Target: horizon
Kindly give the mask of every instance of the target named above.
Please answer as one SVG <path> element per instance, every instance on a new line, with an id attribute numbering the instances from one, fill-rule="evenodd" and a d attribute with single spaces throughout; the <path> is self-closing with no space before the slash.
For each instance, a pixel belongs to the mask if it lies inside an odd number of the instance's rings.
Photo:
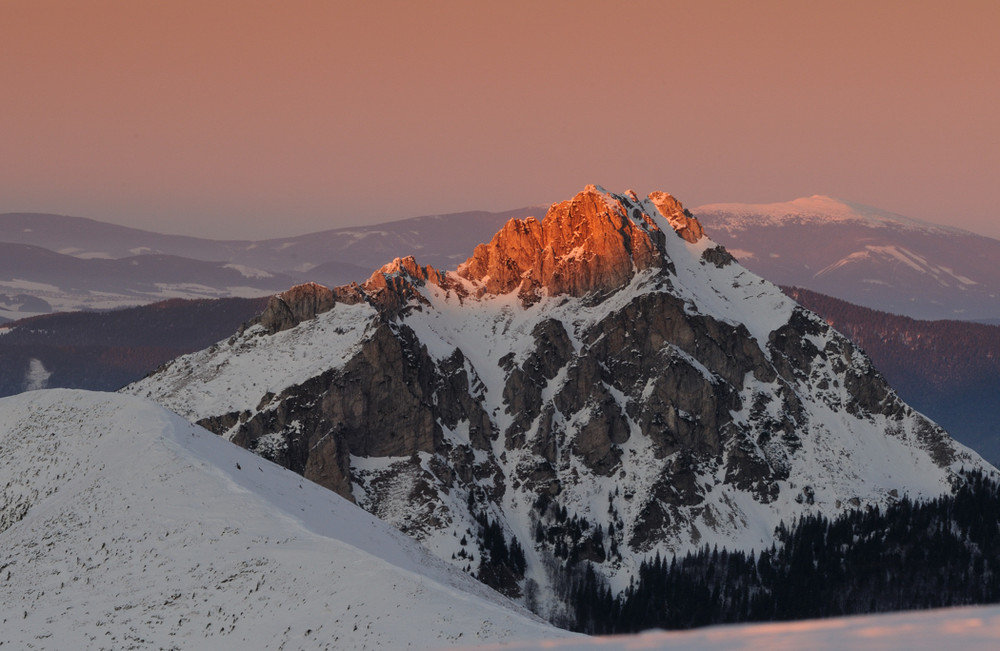
<path id="1" fill-rule="evenodd" d="M 94 221 L 99 223 L 136 229 L 156 234 L 219 241 L 261 241 L 297 238 L 329 231 L 369 228 L 417 219 L 482 212 L 498 214 L 534 208 L 539 208 L 539 213 L 535 217 L 542 220 L 550 207 L 562 201 L 571 199 L 572 195 L 550 203 L 521 206 L 496 210 L 488 210 L 473 208 L 448 212 L 434 212 L 363 223 L 339 225 L 314 231 L 281 233 L 265 237 L 236 236 L 216 237 L 199 235 L 194 232 L 159 230 L 155 226 L 148 228 L 120 222 L 76 215 L 30 211 L 1 211 L 0 216 L 21 214 L 28 215 L 53 216 Z M 675 197 L 697 218 L 702 208 L 718 208 L 731 206 L 769 208 L 811 201 L 817 199 L 830 200 L 851 210 L 866 209 L 885 216 L 898 218 L 902 221 L 924 223 L 933 226 L 958 229 L 977 236 L 1000 240 L 1000 235 L 992 235 L 960 226 L 917 218 L 885 210 L 879 207 L 858 203 L 842 198 L 819 194 L 779 201 L 752 203 L 734 201 L 728 202 L 710 202 L 694 207 L 689 206 L 680 198 Z M 625 189 L 606 189 L 614 193 L 623 193 Z M 710 239 L 712 233 L 706 232 Z"/>
<path id="2" fill-rule="evenodd" d="M 551 204 L 596 181 L 617 192 L 630 187 L 668 191 L 690 208 L 709 203 L 773 203 L 822 194 L 999 239 L 1000 134 L 994 107 L 1000 103 L 1000 49 L 994 46 L 993 26 L 1000 22 L 1000 4 L 975 2 L 798 3 L 779 0 L 655 3 L 596 0 L 479 6 L 452 0 L 416 4 L 387 0 L 366 4 L 281 6 L 259 0 L 140 4 L 118 0 L 13 0 L 0 5 L 0 78 L 4 83 L 0 170 L 0 212 L 36 212 L 77 216 L 159 232 L 217 239 L 265 239 L 437 214 Z"/>

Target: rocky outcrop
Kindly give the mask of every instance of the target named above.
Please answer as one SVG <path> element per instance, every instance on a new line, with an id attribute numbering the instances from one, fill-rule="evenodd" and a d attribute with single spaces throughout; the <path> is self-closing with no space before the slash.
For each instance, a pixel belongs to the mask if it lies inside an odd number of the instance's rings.
<path id="1" fill-rule="evenodd" d="M 419 290 L 420 286 L 429 283 L 441 286 L 448 284 L 445 276 L 431 266 L 419 266 L 412 255 L 402 258 L 396 258 L 375 272 L 362 286 L 369 301 L 379 309 L 381 313 L 390 318 L 397 318 L 401 310 L 412 302 L 427 303 Z"/>
<path id="2" fill-rule="evenodd" d="M 504 294 L 516 290 L 522 299 L 531 302 L 543 288 L 549 295 L 564 294 L 580 297 L 592 292 L 608 292 L 626 286 L 636 271 L 664 266 L 663 233 L 649 217 L 633 205 L 630 210 L 594 186 L 590 186 L 570 200 L 554 204 L 541 222 L 531 217 L 523 220 L 511 220 L 489 243 L 477 246 L 475 252 L 458 270 L 459 276 L 480 282 L 486 291 L 495 294 Z"/>
<path id="3" fill-rule="evenodd" d="M 332 369 L 304 383 L 289 387 L 276 395 L 267 393 L 253 413 L 236 413 L 202 420 L 199 424 L 218 433 L 353 500 L 350 456 L 374 458 L 409 458 L 421 453 L 439 453 L 447 449 L 442 426 L 456 428 L 462 423 L 468 428 L 472 449 L 485 450 L 496 433 L 480 401 L 470 394 L 471 382 L 460 350 L 440 366 L 431 359 L 407 326 L 384 322 L 370 335 L 357 354 L 340 369 Z M 459 454 L 453 461 L 453 471 L 473 479 L 472 461 Z"/>
<path id="4" fill-rule="evenodd" d="M 295 286 L 282 293 L 272 296 L 261 315 L 247 323 L 241 330 L 253 325 L 261 325 L 267 334 L 273 334 L 290 329 L 333 308 L 336 303 L 355 304 L 365 300 L 365 296 L 357 284 L 353 284 L 330 289 L 317 283 L 311 282 Z"/>
<path id="5" fill-rule="evenodd" d="M 714 265 L 718 268 L 722 268 L 737 261 L 723 246 L 717 246 L 705 250 L 702 255 L 702 260 Z"/>
<path id="6" fill-rule="evenodd" d="M 687 242 L 694 243 L 704 236 L 704 231 L 700 222 L 671 195 L 665 192 L 654 192 L 649 195 L 649 200 L 654 204 L 661 215 L 666 218 L 677 233 Z"/>
<path id="7" fill-rule="evenodd" d="M 274 334 L 294 327 L 303 321 L 313 318 L 318 314 L 330 310 L 336 302 L 335 294 L 327 287 L 314 283 L 306 283 L 292 288 L 272 297 L 265 309 L 255 322 L 263 326 L 267 334 Z"/>
<path id="8" fill-rule="evenodd" d="M 352 284 L 330 289 L 320 284 L 311 282 L 295 286 L 285 292 L 272 296 L 261 315 L 244 326 L 244 330 L 251 325 L 261 325 L 267 334 L 274 334 L 292 328 L 333 308 L 336 303 L 352 304 L 368 302 L 374 305 L 388 318 L 396 318 L 401 310 L 412 301 L 425 302 L 418 287 L 428 282 L 438 285 L 448 284 L 445 276 L 431 266 L 419 266 L 412 255 L 402 258 L 396 258 L 372 274 L 363 285 Z"/>

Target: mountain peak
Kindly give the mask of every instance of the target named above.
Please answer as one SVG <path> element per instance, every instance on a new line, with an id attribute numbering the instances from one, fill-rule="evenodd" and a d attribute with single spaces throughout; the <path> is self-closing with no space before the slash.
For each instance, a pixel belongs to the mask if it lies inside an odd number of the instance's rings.
<path id="1" fill-rule="evenodd" d="M 703 234 L 700 224 L 669 194 L 660 191 L 650 194 L 648 200 L 640 200 L 634 191 L 618 194 L 611 193 L 599 186 L 589 185 L 571 199 L 553 204 L 541 221 L 532 217 L 510 220 L 488 243 L 477 246 L 474 253 L 458 270 L 458 274 L 466 279 L 480 282 L 487 293 L 502 294 L 517 290 L 522 299 L 529 301 L 543 288 L 551 294 L 562 293 L 581 297 L 593 291 L 610 291 L 625 285 L 637 271 L 671 264 L 665 257 L 664 231 L 672 230 L 689 242 L 696 242 Z"/>
<path id="2" fill-rule="evenodd" d="M 398 259 L 357 290 L 365 300 L 352 306 L 341 303 L 284 336 L 262 337 L 259 329 L 177 361 L 126 390 L 155 399 L 224 436 L 331 488 L 426 543 L 438 556 L 557 621 L 572 617 L 563 599 L 576 572 L 592 571 L 616 595 L 628 589 L 642 560 L 718 545 L 746 550 L 770 547 L 778 523 L 810 513 L 832 516 L 849 508 L 889 505 L 906 492 L 912 499 L 952 490 L 959 468 L 986 468 L 985 462 L 950 440 L 945 432 L 903 403 L 862 353 L 823 321 L 744 268 L 708 238 L 698 238 L 699 226 L 670 195 L 612 194 L 594 185 L 550 208 L 544 218 L 513 219 L 440 284 L 411 259 Z"/>

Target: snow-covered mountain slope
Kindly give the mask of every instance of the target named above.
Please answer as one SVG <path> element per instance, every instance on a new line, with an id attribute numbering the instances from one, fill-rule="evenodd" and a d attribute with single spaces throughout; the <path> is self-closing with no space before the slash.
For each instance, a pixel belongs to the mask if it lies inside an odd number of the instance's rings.
<path id="1" fill-rule="evenodd" d="M 236 446 L 147 401 L 123 395 L 51 389 L 0 399 L 0 645 L 28 649 L 144 648 L 367 649 L 431 648 L 566 635 L 536 620 L 464 574 L 452 570 L 402 534 L 329 491 Z"/>
<path id="2" fill-rule="evenodd" d="M 803 287 L 868 307 L 921 319 L 990 320 L 1000 318 L 1000 241 L 974 233 L 910 218 L 865 206 L 818 195 L 777 204 L 710 204 L 694 210 L 711 237 L 722 244 L 749 269 L 778 284 Z"/>
<path id="3" fill-rule="evenodd" d="M 616 591 L 625 589 L 642 559 L 712 545 L 746 549 L 771 545 L 775 526 L 809 511 L 835 515 L 844 509 L 948 492 L 959 467 L 989 466 L 901 401 L 858 350 L 815 315 L 800 308 L 771 284 L 738 265 L 669 194 L 614 194 L 592 185 L 571 200 L 552 205 L 544 219 L 512 220 L 455 271 L 444 274 L 405 258 L 385 267 L 363 285 L 336 289 L 302 286 L 274 298 L 260 320 L 216 347 L 183 357 L 129 388 L 338 492 L 426 543 L 440 557 L 466 569 L 554 621 L 566 623 L 561 598 L 588 564 Z"/>
<path id="4" fill-rule="evenodd" d="M 571 651 L 738 651 L 789 649 L 808 649 L 812 651 L 885 651 L 893 649 L 911 651 L 939 651 L 943 649 L 959 649 L 963 651 L 993 651 L 1000 646 L 1000 606 L 943 609 L 898 614 L 733 626 L 711 627 L 693 631 L 675 632 L 654 631 L 636 635 L 601 637 L 465 647 L 462 651 L 534 651 L 538 650 Z"/>

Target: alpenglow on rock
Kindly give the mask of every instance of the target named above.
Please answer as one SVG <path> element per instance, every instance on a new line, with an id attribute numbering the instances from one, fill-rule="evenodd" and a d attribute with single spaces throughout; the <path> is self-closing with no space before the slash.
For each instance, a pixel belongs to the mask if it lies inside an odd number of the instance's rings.
<path id="1" fill-rule="evenodd" d="M 902 496 L 933 496 L 952 489 L 958 467 L 986 467 L 982 460 L 899 400 L 862 353 L 820 319 L 735 262 L 669 194 L 615 194 L 590 185 L 571 200 L 552 205 L 544 219 L 513 220 L 455 271 L 441 273 L 406 257 L 384 267 L 363 285 L 335 290 L 330 308 L 285 329 L 266 322 L 251 324 L 227 342 L 182 358 L 126 390 L 151 398 L 220 434 L 345 496 L 422 541 L 438 555 L 555 621 L 567 621 L 560 595 L 573 576 L 590 568 L 616 592 L 625 589 L 642 559 L 715 544 L 744 549 L 770 547 L 775 526 L 810 511 L 832 515 L 854 506 L 885 504 Z M 315 292 L 303 292 L 309 309 L 287 306 L 292 315 L 313 311 Z"/>

